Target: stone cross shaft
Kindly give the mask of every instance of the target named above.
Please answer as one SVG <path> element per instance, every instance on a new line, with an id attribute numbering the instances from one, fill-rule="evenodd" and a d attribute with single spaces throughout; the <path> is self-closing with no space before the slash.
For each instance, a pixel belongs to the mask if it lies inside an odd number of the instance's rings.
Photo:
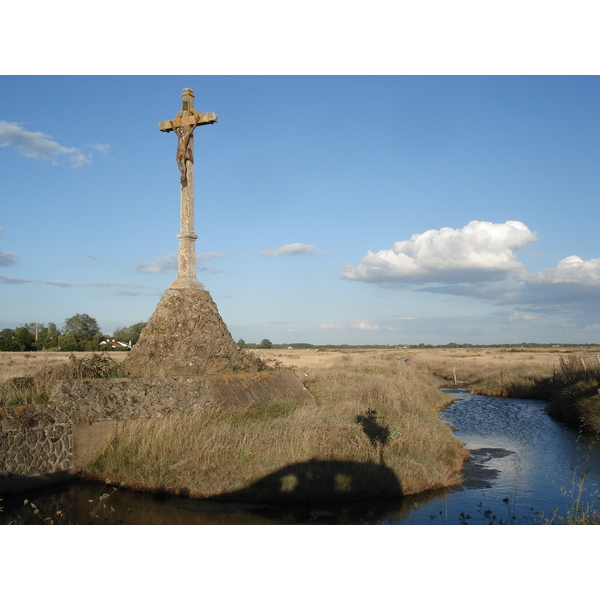
<path id="1" fill-rule="evenodd" d="M 194 95 L 191 89 L 185 88 L 182 93 L 182 110 L 176 115 L 175 119 L 159 123 L 159 130 L 165 132 L 174 131 L 178 137 L 178 142 L 176 158 L 181 175 L 180 179 L 181 187 L 181 203 L 180 232 L 177 236 L 179 240 L 178 271 L 178 278 L 170 287 L 174 289 L 205 288 L 196 278 L 196 265 L 195 242 L 198 236 L 194 232 L 194 171 L 193 148 L 193 132 L 196 127 L 216 123 L 219 117 L 214 113 L 199 114 L 194 108 Z"/>

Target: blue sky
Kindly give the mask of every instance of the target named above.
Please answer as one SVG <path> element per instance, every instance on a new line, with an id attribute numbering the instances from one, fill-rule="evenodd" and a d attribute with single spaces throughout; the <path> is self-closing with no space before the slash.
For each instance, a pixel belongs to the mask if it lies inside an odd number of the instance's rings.
<path id="1" fill-rule="evenodd" d="M 175 163 L 176 136 L 158 131 L 158 123 L 176 116 L 183 87 L 193 88 L 198 112 L 217 112 L 219 123 L 197 129 L 195 136 L 196 224 L 199 280 L 208 288 L 234 338 L 249 342 L 381 344 L 443 343 L 600 342 L 600 247 L 598 240 L 600 184 L 600 78 L 593 76 L 15 76 L 0 76 L 0 329 L 33 321 L 60 325 L 75 312 L 95 317 L 104 333 L 148 319 L 161 296 L 176 277 L 179 219 L 179 172 Z"/>

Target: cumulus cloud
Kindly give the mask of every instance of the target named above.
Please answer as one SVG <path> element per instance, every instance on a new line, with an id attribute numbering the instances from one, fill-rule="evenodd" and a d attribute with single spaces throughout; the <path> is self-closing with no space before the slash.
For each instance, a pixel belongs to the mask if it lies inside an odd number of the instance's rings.
<path id="1" fill-rule="evenodd" d="M 139 273 L 164 273 L 177 271 L 178 267 L 178 253 L 172 253 L 149 262 L 136 264 L 133 268 Z M 230 255 L 226 254 L 213 252 L 211 253 L 197 253 L 196 258 L 198 262 L 206 262 L 221 257 Z"/>
<path id="2" fill-rule="evenodd" d="M 596 286 L 600 285 L 600 257 L 585 261 L 578 256 L 573 255 L 563 259 L 557 263 L 557 266 L 534 273 L 526 275 L 525 279 L 530 283 L 574 284 L 589 285 Z"/>
<path id="3" fill-rule="evenodd" d="M 301 243 L 291 243 L 272 250 L 260 251 L 259 254 L 269 257 L 286 256 L 312 256 L 325 252 L 317 249 L 314 246 Z"/>
<path id="4" fill-rule="evenodd" d="M 414 235 L 408 240 L 396 242 L 391 249 L 368 253 L 357 266 L 348 265 L 342 278 L 389 286 L 410 285 L 416 291 L 459 296 L 485 300 L 497 305 L 513 305 L 517 311 L 509 318 L 509 322 L 534 320 L 530 313 L 562 313 L 574 315 L 600 315 L 600 257 L 587 260 L 575 255 L 564 258 L 554 267 L 531 273 L 517 259 L 516 252 L 536 240 L 536 236 L 523 222 L 511 221 L 501 224 L 473 221 L 461 229 L 444 228 Z"/>
<path id="5" fill-rule="evenodd" d="M 62 146 L 53 140 L 51 136 L 40 132 L 27 131 L 20 123 L 13 123 L 5 121 L 0 121 L 0 147 L 13 146 L 23 155 L 27 157 L 57 162 L 61 159 L 65 159 L 74 167 L 92 164 L 90 154 L 86 155 L 79 149 Z M 108 153 L 110 146 L 106 144 L 88 144 L 89 147 L 104 154 Z"/>
<path id="6" fill-rule="evenodd" d="M 524 272 L 525 268 L 516 258 L 516 251 L 536 240 L 536 235 L 525 225 L 517 220 L 499 224 L 483 221 L 472 221 L 461 229 L 444 228 L 413 235 L 409 240 L 395 242 L 389 250 L 382 250 L 376 253 L 369 251 L 356 267 L 348 265 L 342 277 L 346 279 L 363 281 L 369 283 L 394 284 L 435 282 L 439 283 L 478 282 L 500 280 L 510 274 Z"/>

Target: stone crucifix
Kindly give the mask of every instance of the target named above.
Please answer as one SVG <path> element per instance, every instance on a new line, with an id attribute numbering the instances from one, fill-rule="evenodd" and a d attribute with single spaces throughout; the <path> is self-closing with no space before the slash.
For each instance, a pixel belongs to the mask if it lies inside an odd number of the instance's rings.
<path id="1" fill-rule="evenodd" d="M 178 137 L 178 142 L 176 158 L 181 175 L 181 203 L 180 232 L 177 236 L 179 240 L 178 271 L 178 276 L 176 280 L 170 287 L 176 289 L 205 288 L 197 279 L 196 272 L 196 264 L 195 241 L 198 237 L 194 232 L 194 172 L 193 149 L 193 133 L 196 127 L 216 123 L 219 117 L 214 113 L 199 114 L 194 108 L 194 95 L 191 89 L 185 88 L 182 93 L 182 110 L 176 115 L 175 119 L 159 123 L 159 130 L 165 132 L 174 131 Z"/>

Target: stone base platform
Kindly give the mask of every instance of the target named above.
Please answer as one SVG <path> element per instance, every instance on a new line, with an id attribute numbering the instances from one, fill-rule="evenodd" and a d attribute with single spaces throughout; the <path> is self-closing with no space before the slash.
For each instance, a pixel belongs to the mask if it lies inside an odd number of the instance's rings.
<path id="1" fill-rule="evenodd" d="M 200 288 L 171 289 L 166 290 L 147 324 L 142 331 L 139 339 L 123 362 L 123 366 L 132 376 L 155 377 L 233 373 L 247 373 L 260 371 L 266 368 L 258 358 L 241 349 L 234 341 L 219 313 L 217 307 L 208 291 Z"/>

